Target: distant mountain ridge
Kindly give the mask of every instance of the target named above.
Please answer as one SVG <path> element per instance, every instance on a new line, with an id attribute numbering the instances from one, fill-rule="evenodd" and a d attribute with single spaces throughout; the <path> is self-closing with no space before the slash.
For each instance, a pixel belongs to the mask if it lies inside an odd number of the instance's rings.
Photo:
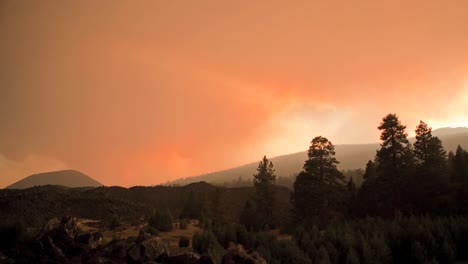
<path id="1" fill-rule="evenodd" d="M 380 143 L 374 143 L 372 144 L 344 144 L 335 146 L 336 157 L 339 162 L 338 169 L 343 170 L 364 168 L 368 160 L 373 160 Z M 184 185 L 189 184 L 194 182 L 203 181 L 214 184 L 222 184 L 226 182 L 231 182 L 240 178 L 245 180 L 251 178 L 257 168 L 259 160 L 245 165 L 229 169 L 176 180 L 167 184 Z M 289 177 L 301 171 L 305 160 L 307 159 L 307 151 L 300 152 L 269 158 L 274 164 L 277 176 L 285 177 Z M 443 142 L 444 147 L 447 151 L 454 151 L 459 144 L 464 148 L 468 149 L 468 127 L 459 127 L 457 128 L 442 128 L 433 130 L 432 134 L 440 138 Z M 415 138 L 409 138 L 410 142 L 414 142 Z"/>
<path id="2" fill-rule="evenodd" d="M 103 186 L 102 184 L 88 176 L 78 171 L 74 170 L 60 170 L 62 171 L 57 171 L 34 174 L 27 177 L 21 180 L 6 187 L 6 189 L 24 189 L 36 186 L 51 185 L 58 185 L 68 187 L 96 187 Z"/>

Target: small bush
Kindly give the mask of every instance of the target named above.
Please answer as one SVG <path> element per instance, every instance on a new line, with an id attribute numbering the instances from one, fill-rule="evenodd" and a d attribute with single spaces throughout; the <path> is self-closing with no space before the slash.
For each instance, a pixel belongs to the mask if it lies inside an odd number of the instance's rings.
<path id="1" fill-rule="evenodd" d="M 108 226 L 110 230 L 114 230 L 118 227 L 122 225 L 121 224 L 120 220 L 116 215 L 112 215 L 109 220 L 109 224 Z"/>
<path id="2" fill-rule="evenodd" d="M 160 231 L 165 232 L 170 231 L 172 228 L 172 216 L 169 210 L 167 208 L 166 210 L 160 211 L 156 211 L 154 215 L 149 219 L 148 224 L 149 227 L 152 227 Z"/>
<path id="3" fill-rule="evenodd" d="M 179 227 L 182 231 L 183 230 L 187 229 L 188 224 L 188 220 L 186 219 L 182 219 L 180 222 Z"/>
<path id="4" fill-rule="evenodd" d="M 9 248 L 20 242 L 22 242 L 25 238 L 26 233 L 26 229 L 23 223 L 21 222 L 17 222 L 13 224 L 5 224 L 1 226 L 0 227 L 0 248 Z"/>
<path id="5" fill-rule="evenodd" d="M 148 226 L 146 230 L 146 232 L 154 236 L 158 236 L 159 234 L 159 230 L 151 226 Z"/>
<path id="6" fill-rule="evenodd" d="M 192 244 L 193 250 L 201 254 L 208 254 L 215 251 L 218 251 L 219 248 L 223 249 L 222 248 L 213 232 L 210 230 L 205 230 L 203 233 L 199 234 L 200 233 L 195 233 L 193 237 Z"/>
<path id="7" fill-rule="evenodd" d="M 186 237 L 180 237 L 178 244 L 179 247 L 181 248 L 185 248 L 189 247 L 190 243 L 190 239 Z"/>

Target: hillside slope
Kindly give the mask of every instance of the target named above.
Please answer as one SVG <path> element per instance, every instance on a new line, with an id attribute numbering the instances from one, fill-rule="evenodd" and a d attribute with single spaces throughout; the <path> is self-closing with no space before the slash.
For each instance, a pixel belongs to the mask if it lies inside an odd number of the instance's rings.
<path id="1" fill-rule="evenodd" d="M 24 189 L 36 186 L 51 185 L 58 185 L 68 187 L 97 187 L 103 185 L 90 177 L 78 171 L 74 170 L 60 170 L 62 171 L 57 171 L 35 174 L 27 177 L 13 184 L 6 187 L 6 188 L 11 189 Z"/>
<path id="2" fill-rule="evenodd" d="M 336 157 L 339 162 L 338 168 L 341 170 L 355 169 L 364 168 L 367 161 L 374 158 L 376 152 L 379 147 L 379 143 L 373 144 L 357 144 L 335 145 Z M 177 180 L 168 184 L 183 185 L 188 184 L 193 182 L 204 181 L 215 184 L 222 184 L 226 182 L 231 182 L 241 178 L 245 180 L 251 178 L 255 171 L 258 165 L 258 161 L 230 169 Z M 271 158 L 275 168 L 277 176 L 284 177 L 289 177 L 294 175 L 301 171 L 305 160 L 307 159 L 307 152 L 303 151 L 295 153 Z M 468 150 L 468 128 L 441 128 L 433 131 L 433 135 L 439 137 L 443 142 L 444 148 L 448 151 L 454 151 L 459 144 L 464 148 Z M 414 137 L 409 140 L 414 143 Z"/>
<path id="3" fill-rule="evenodd" d="M 254 191 L 254 187 L 223 188 L 204 183 L 195 183 L 180 187 L 171 187 L 163 186 L 147 187 L 137 186 L 129 188 L 118 187 L 76 188 L 66 188 L 59 186 L 41 186 L 25 189 L 0 189 L 0 223 L 13 222 L 19 218 L 27 225 L 41 226 L 48 220 L 54 217 L 60 217 L 64 215 L 71 215 L 80 218 L 108 221 L 112 216 L 117 216 L 123 221 L 131 223 L 143 223 L 156 210 L 169 209 L 174 217 L 178 217 L 188 202 L 195 202 L 201 205 L 200 209 L 205 217 L 214 217 L 214 212 L 228 221 L 234 222 L 238 220 L 245 203 L 252 195 Z M 280 219 L 290 211 L 290 190 L 277 185 L 275 195 L 275 218 Z"/>

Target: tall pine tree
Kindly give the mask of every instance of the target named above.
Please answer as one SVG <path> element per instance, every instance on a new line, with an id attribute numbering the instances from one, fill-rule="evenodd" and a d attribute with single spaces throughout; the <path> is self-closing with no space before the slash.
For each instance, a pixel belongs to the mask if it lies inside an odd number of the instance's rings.
<path id="1" fill-rule="evenodd" d="M 449 165 L 451 177 L 455 194 L 455 198 L 457 201 L 457 206 L 460 213 L 464 214 L 468 214 L 468 152 L 458 145 L 455 154 L 451 153 L 449 155 Z"/>
<path id="2" fill-rule="evenodd" d="M 403 171 L 413 163 L 409 153 L 410 145 L 407 138 L 407 133 L 405 132 L 406 126 L 402 125 L 396 114 L 389 114 L 383 118 L 383 120 L 378 129 L 382 131 L 380 138 L 382 141 L 380 150 L 377 151 L 376 159 L 377 163 L 377 171 L 381 177 L 399 177 L 405 172 Z"/>
<path id="3" fill-rule="evenodd" d="M 414 155 L 417 165 L 426 168 L 434 170 L 438 170 L 443 169 L 446 162 L 446 152 L 443 147 L 442 142 L 439 138 L 432 135 L 432 130 L 427 124 L 420 120 L 420 124 L 417 126 L 415 131 L 416 135 L 416 140 L 414 144 Z"/>
<path id="4" fill-rule="evenodd" d="M 445 211 L 447 206 L 441 203 L 447 200 L 443 197 L 449 192 L 448 187 L 449 180 L 446 176 L 446 152 L 443 147 L 442 143 L 440 139 L 432 135 L 432 129 L 421 120 L 415 131 L 416 135 L 416 139 L 413 152 L 416 164 L 416 169 L 412 176 L 412 183 L 408 186 L 410 197 L 414 207 L 412 211 L 423 213 L 433 212 L 434 213 Z"/>
<path id="5" fill-rule="evenodd" d="M 257 208 L 260 214 L 260 219 L 263 219 L 264 223 L 262 223 L 263 226 L 268 225 L 271 227 L 275 224 L 274 214 L 275 192 L 274 186 L 276 182 L 275 169 L 274 171 L 273 163 L 264 156 L 262 160 L 258 165 L 257 172 L 254 176 L 254 185 L 256 194 L 255 197 Z"/>
<path id="6" fill-rule="evenodd" d="M 336 210 L 342 201 L 342 197 L 344 184 L 344 176 L 337 168 L 338 161 L 336 160 L 334 146 L 327 138 L 319 136 L 314 138 L 311 142 L 308 152 L 308 158 L 305 162 L 302 172 L 297 177 L 293 187 L 292 199 L 297 217 L 308 220 L 319 216 L 326 217 L 326 215 Z"/>
<path id="7" fill-rule="evenodd" d="M 411 169 L 414 163 L 413 160 L 411 146 L 407 139 L 406 126 L 402 125 L 396 114 L 387 114 L 383 119 L 378 129 L 382 131 L 380 138 L 382 140 L 381 147 L 377 152 L 376 157 L 376 169 L 378 176 L 378 184 L 380 191 L 379 195 L 380 205 L 380 213 L 390 215 L 402 209 L 406 195 L 403 191 L 408 183 L 408 177 L 411 173 Z"/>
<path id="8" fill-rule="evenodd" d="M 370 214 L 374 214 L 376 211 L 376 204 L 378 195 L 376 185 L 377 171 L 376 164 L 371 160 L 369 160 L 366 165 L 365 172 L 363 176 L 363 182 L 361 187 L 359 190 L 359 206 L 361 210 L 362 215 Z"/>

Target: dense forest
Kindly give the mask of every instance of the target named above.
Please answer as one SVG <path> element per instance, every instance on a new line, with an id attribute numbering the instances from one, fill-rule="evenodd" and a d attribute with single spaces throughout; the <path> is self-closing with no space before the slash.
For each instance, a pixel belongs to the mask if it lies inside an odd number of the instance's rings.
<path id="1" fill-rule="evenodd" d="M 349 171 L 338 171 L 334 145 L 325 137 L 319 136 L 312 139 L 303 168 L 295 177 L 284 179 L 276 177 L 274 164 L 264 156 L 251 180 L 239 179 L 238 186 L 253 184 L 253 187 L 217 187 L 204 183 L 180 187 L 136 187 L 128 189 L 116 187 L 103 187 L 87 189 L 36 189 L 21 191 L 8 190 L 0 193 L 1 213 L 16 218 L 23 218 L 23 222 L 1 221 L 1 245 L 5 248 L 23 248 L 32 238 L 24 235 L 26 229 L 21 226 L 42 223 L 51 217 L 67 212 L 83 218 L 102 219 L 111 231 L 124 223 L 143 224 L 140 232 L 154 236 L 175 229 L 173 222 L 177 222 L 180 229 L 185 228 L 191 219 L 198 219 L 200 230 L 191 237 L 180 241 L 181 247 L 191 245 L 191 250 L 210 259 L 213 263 L 245 263 L 240 261 L 225 260 L 234 243 L 269 263 L 451 263 L 468 260 L 468 152 L 459 146 L 455 152 L 446 153 L 439 138 L 432 135 L 430 126 L 421 121 L 416 128 L 416 141 L 412 144 L 408 141 L 406 129 L 395 114 L 387 114 L 379 125 L 381 143 L 374 159 L 367 162 L 365 170 Z M 48 209 L 46 217 L 33 209 L 35 201 Z"/>
<path id="2" fill-rule="evenodd" d="M 468 260 L 468 222 L 465 217 L 468 212 L 468 152 L 459 146 L 455 152 L 446 153 L 439 138 L 432 135 L 430 127 L 422 121 L 416 128 L 416 141 L 411 145 L 407 138 L 406 128 L 395 114 L 387 114 L 379 125 L 381 144 L 373 160 L 369 160 L 358 186 L 352 176 L 348 177 L 337 169 L 334 146 L 326 137 L 318 136 L 312 140 L 303 169 L 295 178 L 291 195 L 292 210 L 289 216 L 278 219 L 272 218 L 274 209 L 273 187 L 276 183 L 273 164 L 265 157 L 259 164 L 257 173 L 254 177 L 255 194 L 245 205 L 239 221 L 247 230 L 260 231 L 258 237 L 245 241 L 239 237 L 237 242 L 261 252 L 269 263 L 451 263 L 456 260 Z M 279 226 L 282 231 L 293 234 L 293 241 L 279 241 L 266 237 L 260 232 Z M 236 233 L 215 225 L 208 227 L 223 245 L 228 239 L 224 238 L 228 234 L 243 234 L 242 227 Z"/>

